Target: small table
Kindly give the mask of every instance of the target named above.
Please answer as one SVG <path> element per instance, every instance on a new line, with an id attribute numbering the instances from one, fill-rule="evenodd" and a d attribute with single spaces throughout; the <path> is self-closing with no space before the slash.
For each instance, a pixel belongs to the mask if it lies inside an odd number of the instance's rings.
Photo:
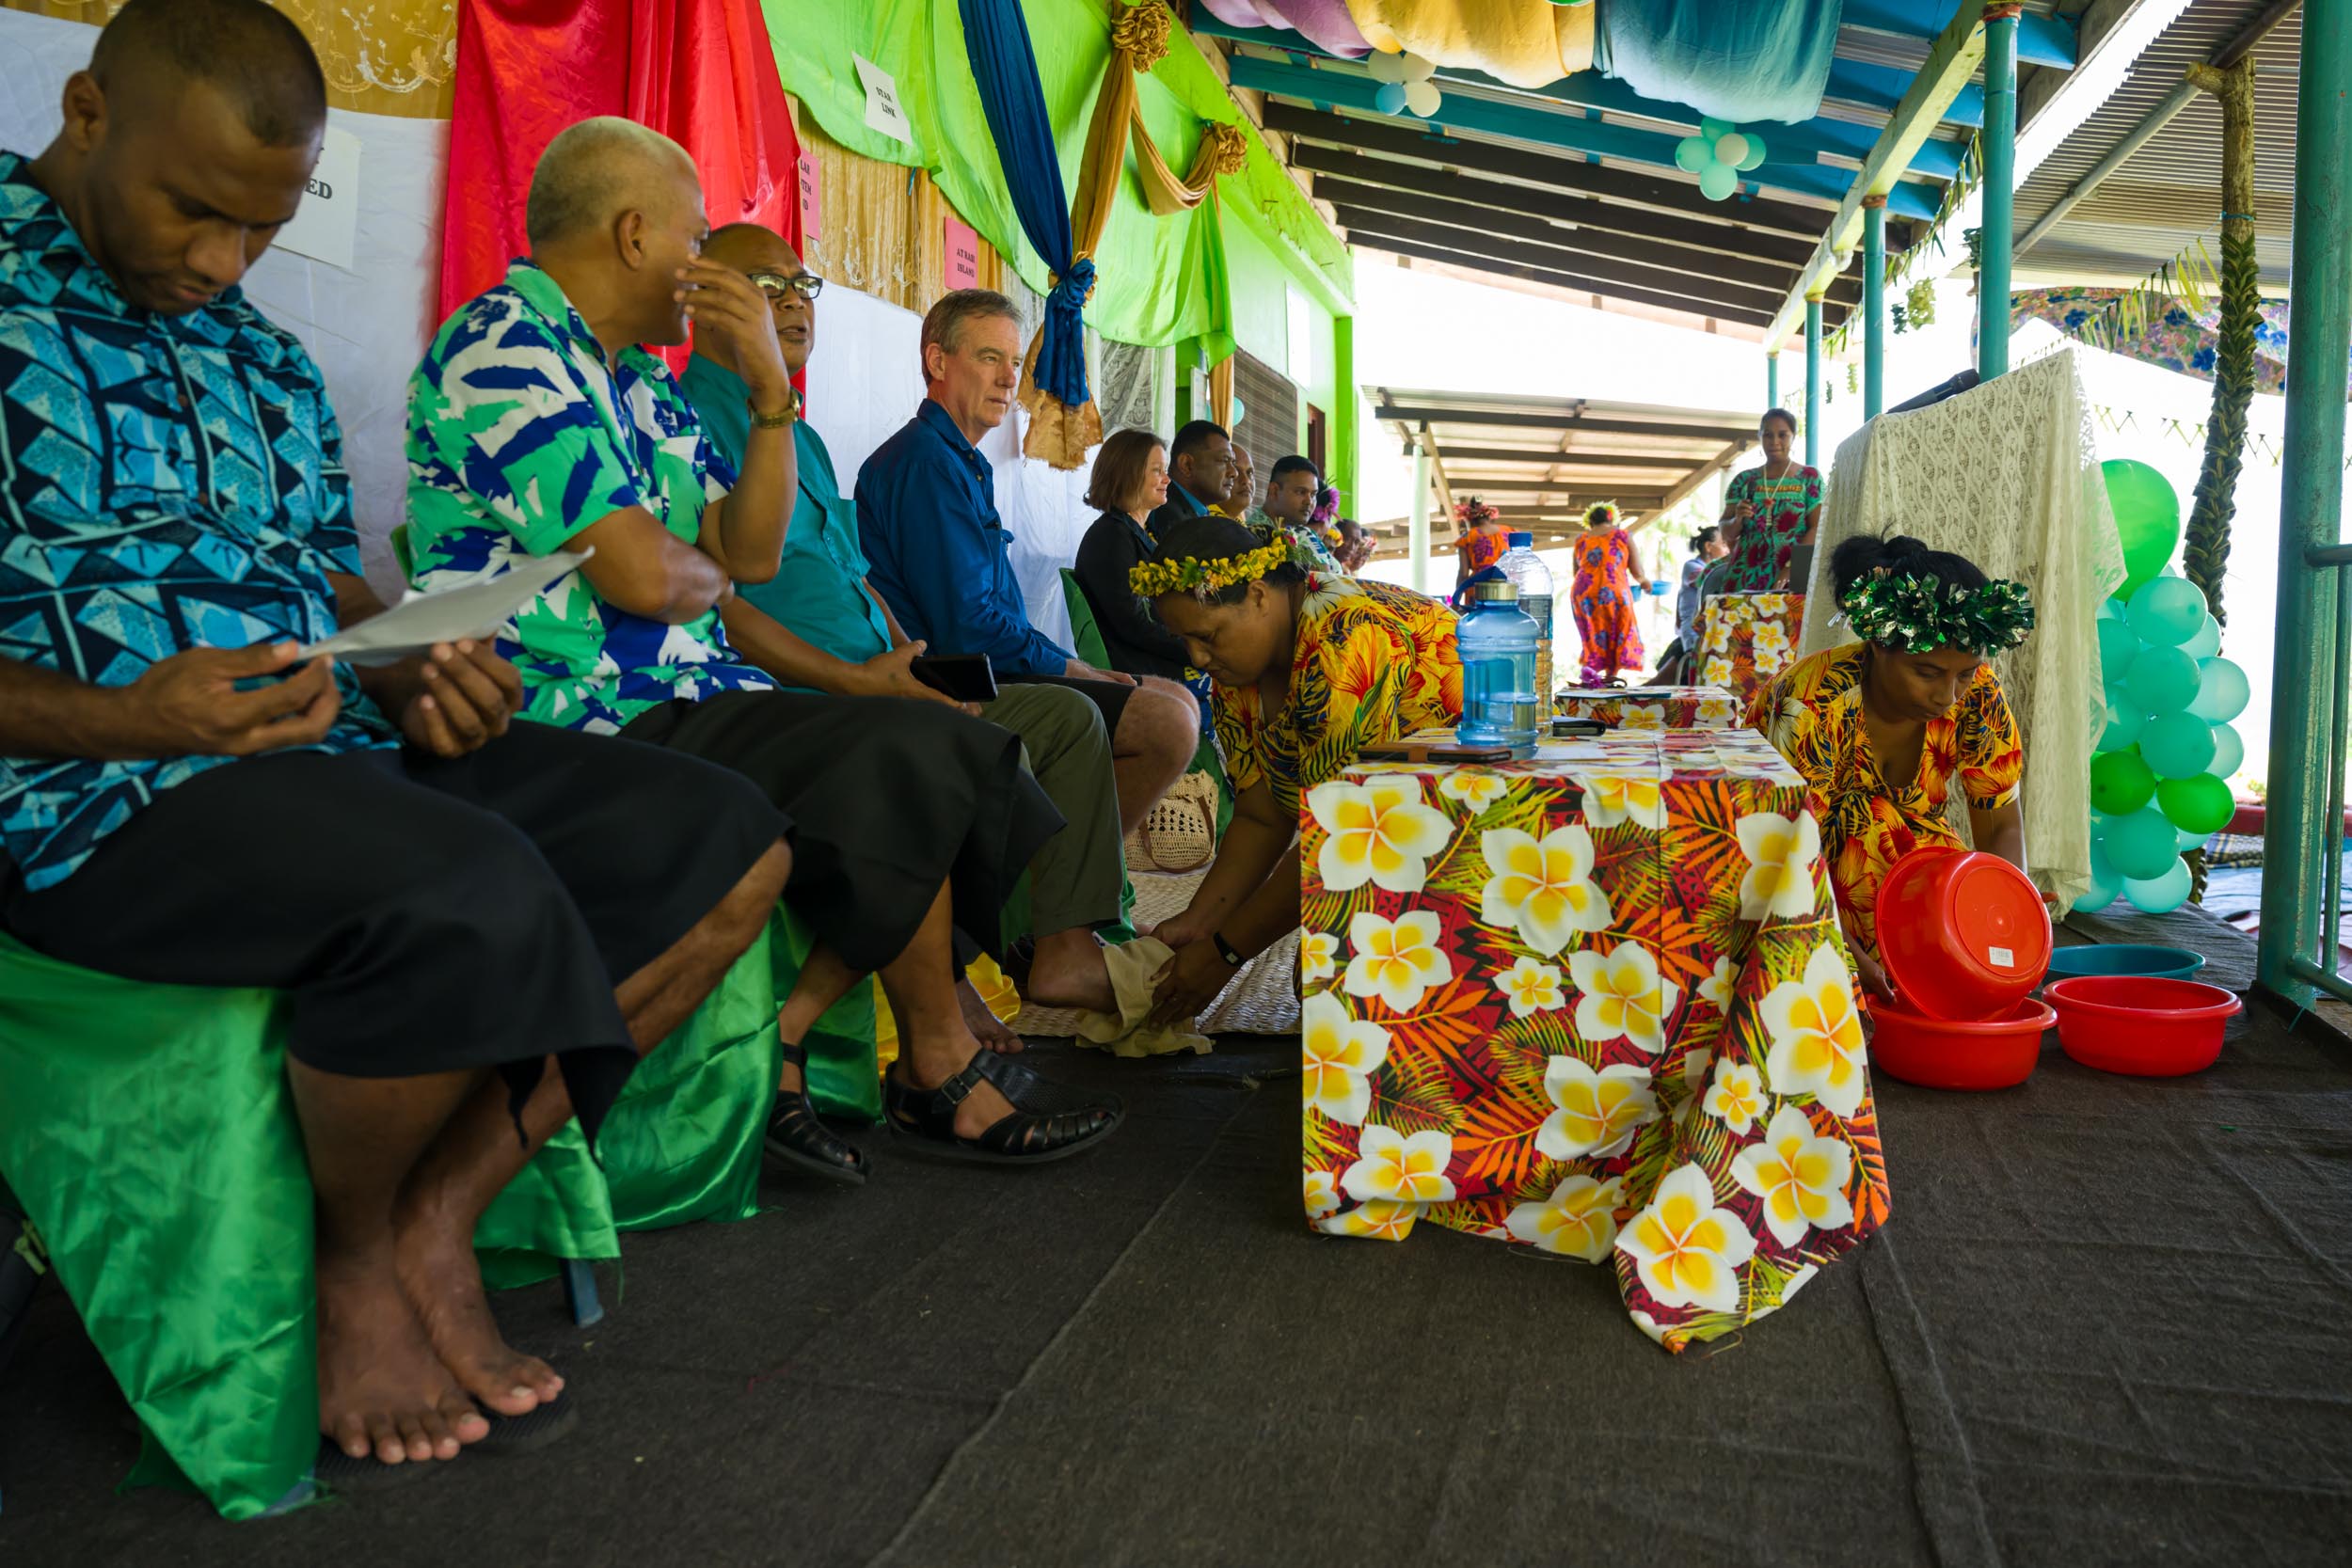
<path id="1" fill-rule="evenodd" d="M 1569 689 L 1554 698 L 1558 717 L 1602 722 L 1611 729 L 1728 730 L 1744 726 L 1744 707 L 1727 689 L 1712 687 L 1645 687 L 1609 689 Z"/>
<path id="2" fill-rule="evenodd" d="M 1855 990 L 1803 782 L 1755 732 L 1620 731 L 1589 739 L 1542 743 L 1534 760 L 1499 765 L 1362 763 L 1301 801 L 1305 1205 L 1311 1225 L 1328 1234 L 1403 1240 L 1419 1220 L 1613 1267 L 1633 1323 L 1672 1352 L 1733 1331 L 1772 1310 L 1883 1221 L 1889 1209 Z"/>
<path id="3" fill-rule="evenodd" d="M 1697 625 L 1700 678 L 1708 686 L 1729 689 L 1744 709 L 1762 687 L 1795 661 L 1804 628 L 1804 594 L 1792 593 L 1724 594 L 1707 599 Z"/>

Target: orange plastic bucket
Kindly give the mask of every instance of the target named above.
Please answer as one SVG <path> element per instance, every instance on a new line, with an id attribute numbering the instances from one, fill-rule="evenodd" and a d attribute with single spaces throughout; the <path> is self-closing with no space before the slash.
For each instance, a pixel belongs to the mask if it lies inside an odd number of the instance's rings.
<path id="1" fill-rule="evenodd" d="M 2000 857 L 1942 844 L 1917 847 L 1896 863 L 1881 887 L 1876 912 L 1876 931 L 1882 962 L 1905 1007 L 1931 1019 L 1976 1021 L 2001 1018 L 2043 981 L 2054 946 L 2047 908 L 2030 879 Z"/>

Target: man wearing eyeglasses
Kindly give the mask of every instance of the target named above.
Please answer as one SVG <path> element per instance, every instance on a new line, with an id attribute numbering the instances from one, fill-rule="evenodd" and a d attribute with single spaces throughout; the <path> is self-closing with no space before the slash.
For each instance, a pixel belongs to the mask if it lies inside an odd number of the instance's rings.
<path id="1" fill-rule="evenodd" d="M 1032 856 L 1030 912 L 1034 945 L 1023 989 L 1025 998 L 1040 1005 L 1113 1011 L 1117 1005 L 1095 930 L 1119 921 L 1122 892 L 1120 827 L 1111 738 L 1094 703 L 1066 687 L 1008 683 L 977 714 L 1019 736 L 1033 774 L 1068 824 Z M 848 692 L 839 679 L 882 669 L 903 675 L 906 660 L 918 649 L 870 585 L 854 505 L 842 496 L 830 452 L 808 420 L 796 425 L 798 491 L 777 573 L 768 582 L 739 584 L 738 599 L 721 610 L 728 638 L 744 657 L 787 685 Z M 784 368 L 798 376 L 815 344 L 815 302 L 823 285 L 779 235 L 758 225 L 738 224 L 713 231 L 702 247 L 704 260 L 742 272 L 770 303 Z M 700 414 L 705 435 L 722 456 L 733 460 L 750 436 L 749 396 L 733 338 L 702 335 L 678 387 Z M 958 989 L 966 1021 L 985 1042 L 1016 1049 L 1019 1037 L 996 1023 L 967 983 Z M 835 663 L 821 669 L 807 655 L 810 647 Z"/>

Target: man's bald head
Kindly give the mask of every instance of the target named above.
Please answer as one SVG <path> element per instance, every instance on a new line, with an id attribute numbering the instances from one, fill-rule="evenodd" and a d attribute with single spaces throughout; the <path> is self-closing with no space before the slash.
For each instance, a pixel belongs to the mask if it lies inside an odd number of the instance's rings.
<path id="1" fill-rule="evenodd" d="M 690 155 L 673 139 L 623 117 L 598 117 L 578 122 L 558 135 L 542 153 L 533 174 L 526 207 L 526 235 L 534 253 L 569 244 L 608 230 L 618 217 L 632 211 L 666 218 L 682 199 L 699 205 L 699 180 Z"/>
<path id="2" fill-rule="evenodd" d="M 273 149 L 307 145 L 317 138 L 326 119 L 326 83 L 316 56 L 296 24 L 262 0 L 129 0 L 103 28 L 88 70 L 117 117 L 148 116 L 171 109 L 190 84 L 204 83 L 225 97 L 257 142 Z"/>
<path id="3" fill-rule="evenodd" d="M 711 231 L 705 243 L 702 254 L 714 261 L 744 273 L 773 272 L 791 277 L 803 269 L 801 257 L 782 236 L 762 225 L 748 222 L 726 225 Z"/>

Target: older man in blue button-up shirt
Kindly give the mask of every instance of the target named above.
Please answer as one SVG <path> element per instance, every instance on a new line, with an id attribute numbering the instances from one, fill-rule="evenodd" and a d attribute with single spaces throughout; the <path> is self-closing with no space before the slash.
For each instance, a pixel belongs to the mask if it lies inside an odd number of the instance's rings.
<path id="1" fill-rule="evenodd" d="M 1009 415 L 1019 388 L 1023 359 L 1019 324 L 1011 303 L 1001 294 L 973 289 L 948 294 L 926 315 L 921 341 L 928 397 L 914 418 L 874 452 L 859 472 L 855 499 L 869 578 L 909 636 L 925 641 L 934 654 L 988 655 L 999 679 L 1068 685 L 1096 702 L 1111 733 L 1123 831 L 1131 832 L 1188 766 L 1200 744 L 1199 708 L 1191 694 L 1172 681 L 1095 670 L 1032 626 L 1009 563 L 1009 540 L 994 503 L 993 469 L 977 444 Z"/>

